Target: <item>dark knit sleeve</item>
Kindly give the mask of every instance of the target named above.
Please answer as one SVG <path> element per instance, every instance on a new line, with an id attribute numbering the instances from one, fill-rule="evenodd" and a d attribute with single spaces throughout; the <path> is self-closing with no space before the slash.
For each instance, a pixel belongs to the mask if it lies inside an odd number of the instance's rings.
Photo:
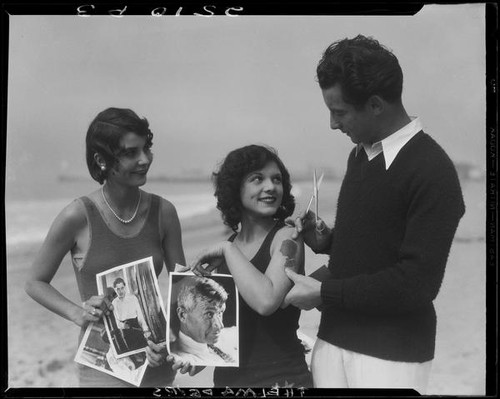
<path id="1" fill-rule="evenodd" d="M 317 254 L 321 254 L 330 255 L 331 248 L 333 244 L 334 236 L 334 231 L 333 227 L 330 231 L 328 244 L 318 250 L 311 248 L 314 253 Z M 356 147 L 354 147 L 351 151 L 348 158 L 347 165 L 348 173 L 356 154 Z"/>
<path id="2" fill-rule="evenodd" d="M 404 235 L 398 254 L 397 261 L 372 274 L 363 274 L 344 279 L 332 279 L 322 283 L 321 294 L 325 306 L 332 305 L 355 311 L 376 314 L 395 314 L 409 312 L 430 304 L 436 297 L 441 285 L 450 248 L 460 219 L 465 211 L 462 193 L 455 168 L 444 152 L 437 162 L 426 162 L 425 166 L 414 173 L 409 181 L 406 194 L 408 205 Z"/>

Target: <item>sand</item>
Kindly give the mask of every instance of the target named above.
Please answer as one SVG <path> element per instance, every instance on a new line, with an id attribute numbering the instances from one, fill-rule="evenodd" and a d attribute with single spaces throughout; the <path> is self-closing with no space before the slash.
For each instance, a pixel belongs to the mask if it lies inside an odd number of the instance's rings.
<path id="1" fill-rule="evenodd" d="M 486 319 L 485 284 L 486 280 L 484 223 L 476 221 L 485 221 L 484 202 L 474 196 L 466 199 L 467 213 L 461 223 L 453 245 L 442 287 L 435 304 L 438 317 L 438 327 L 435 358 L 428 390 L 429 395 L 485 395 L 485 327 Z M 77 387 L 74 358 L 79 327 L 43 308 L 25 294 L 23 287 L 27 271 L 35 259 L 40 244 L 8 249 L 7 256 L 8 318 L 8 387 Z M 183 242 L 188 262 L 202 248 L 227 237 L 227 232 L 222 226 L 219 216 L 215 213 L 183 221 Z M 74 274 L 67 256 L 53 280 L 53 285 L 74 302 L 79 302 Z M 195 377 L 179 375 L 174 384 L 181 386 L 211 386 L 211 368 L 207 368 Z M 317 310 L 302 312 L 300 324 L 302 332 L 314 339 L 318 326 L 320 314 Z M 306 271 L 311 272 L 327 261 L 325 256 L 317 256 L 307 249 L 306 254 Z M 165 299 L 167 279 L 165 272 L 158 280 Z"/>

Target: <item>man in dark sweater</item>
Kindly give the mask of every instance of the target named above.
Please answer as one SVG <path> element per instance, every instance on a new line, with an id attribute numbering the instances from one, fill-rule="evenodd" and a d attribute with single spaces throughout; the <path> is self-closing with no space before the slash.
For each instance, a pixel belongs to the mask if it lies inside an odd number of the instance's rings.
<path id="1" fill-rule="evenodd" d="M 449 252 L 459 221 L 465 210 L 461 189 L 454 165 L 441 147 L 422 130 L 420 119 L 408 116 L 401 101 L 403 75 L 397 59 L 390 51 L 373 39 L 359 35 L 354 38 L 337 41 L 326 49 L 317 67 L 317 76 L 325 103 L 329 110 L 331 128 L 347 134 L 356 145 L 349 155 L 346 173 L 339 194 L 335 224 L 332 230 L 320 219 L 316 222 L 314 213 L 300 214 L 295 221 L 296 231 L 314 252 L 329 254 L 329 277 L 321 282 L 286 270 L 295 284 L 284 301 L 305 310 L 320 306 L 322 315 L 311 364 L 315 387 L 358 388 L 411 388 L 425 394 L 435 347 L 436 315 L 433 304 L 441 285 Z"/>

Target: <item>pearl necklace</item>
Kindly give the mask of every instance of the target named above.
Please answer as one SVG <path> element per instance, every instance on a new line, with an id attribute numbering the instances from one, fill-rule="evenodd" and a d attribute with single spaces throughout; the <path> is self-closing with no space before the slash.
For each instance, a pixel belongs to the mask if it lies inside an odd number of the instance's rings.
<path id="1" fill-rule="evenodd" d="M 140 190 L 139 191 L 139 198 L 134 213 L 131 218 L 127 220 L 120 218 L 110 205 L 107 200 L 104 193 L 104 185 L 101 189 L 101 193 L 105 203 L 116 218 L 121 222 L 125 224 L 127 224 L 133 221 L 137 214 L 141 200 L 141 196 L 142 194 Z"/>

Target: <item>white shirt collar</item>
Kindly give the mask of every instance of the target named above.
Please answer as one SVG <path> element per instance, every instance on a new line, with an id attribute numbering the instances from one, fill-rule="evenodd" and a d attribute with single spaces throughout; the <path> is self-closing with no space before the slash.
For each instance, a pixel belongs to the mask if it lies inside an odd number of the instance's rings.
<path id="1" fill-rule="evenodd" d="M 196 341 L 181 331 L 179 331 L 179 343 L 183 352 L 187 352 L 189 353 L 201 355 L 201 354 L 210 355 L 209 349 L 206 343 L 200 343 Z"/>
<path id="2" fill-rule="evenodd" d="M 399 130 L 382 140 L 371 145 L 362 143 L 358 144 L 356 148 L 356 156 L 362 147 L 364 149 L 370 161 L 376 156 L 382 152 L 385 160 L 386 170 L 389 168 L 399 152 L 410 139 L 422 129 L 422 125 L 420 119 L 417 117 L 411 117 L 411 122 L 406 125 Z"/>

